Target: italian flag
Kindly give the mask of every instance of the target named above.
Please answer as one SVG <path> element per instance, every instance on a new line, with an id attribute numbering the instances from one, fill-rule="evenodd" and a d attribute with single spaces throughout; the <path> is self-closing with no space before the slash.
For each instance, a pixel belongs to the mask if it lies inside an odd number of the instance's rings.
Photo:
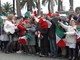
<path id="1" fill-rule="evenodd" d="M 27 43 L 26 36 L 21 36 L 23 37 L 19 37 L 18 43 L 20 43 L 24 45 Z"/>
<path id="2" fill-rule="evenodd" d="M 56 22 L 56 42 L 58 47 L 63 48 L 65 47 L 65 43 L 63 39 L 62 38 L 64 35 L 64 31 L 62 31 L 59 27 L 58 22 Z"/>

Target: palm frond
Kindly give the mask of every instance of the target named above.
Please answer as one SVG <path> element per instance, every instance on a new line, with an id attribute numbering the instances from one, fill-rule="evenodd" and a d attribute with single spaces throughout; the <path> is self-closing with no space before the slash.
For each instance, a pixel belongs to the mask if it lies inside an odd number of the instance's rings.
<path id="1" fill-rule="evenodd" d="M 46 5 L 46 3 L 50 0 L 42 0 L 42 5 Z"/>
<path id="2" fill-rule="evenodd" d="M 34 4 L 35 4 L 34 8 L 38 6 L 37 3 L 38 5 L 38 0 L 33 0 Z"/>
<path id="3" fill-rule="evenodd" d="M 58 5 L 58 0 L 55 0 L 56 5 Z"/>
<path id="4" fill-rule="evenodd" d="M 20 8 L 22 9 L 26 3 L 26 1 L 21 1 L 20 4 Z"/>
<path id="5" fill-rule="evenodd" d="M 3 11 L 7 13 L 13 12 L 13 5 L 8 2 L 7 2 L 3 4 L 2 7 Z"/>
<path id="6" fill-rule="evenodd" d="M 55 2 L 56 1 L 52 0 L 50 1 L 52 6 L 55 6 Z"/>

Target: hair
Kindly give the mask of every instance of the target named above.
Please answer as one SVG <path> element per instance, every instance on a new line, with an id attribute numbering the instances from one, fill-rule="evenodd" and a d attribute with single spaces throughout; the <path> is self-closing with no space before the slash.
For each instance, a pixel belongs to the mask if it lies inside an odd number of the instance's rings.
<path id="1" fill-rule="evenodd" d="M 13 15 L 11 14 L 8 16 L 8 20 L 12 20 L 13 19 Z"/>
<path id="2" fill-rule="evenodd" d="M 70 25 L 72 21 L 74 21 L 76 25 L 76 21 L 74 20 L 70 20 Z"/>
<path id="3" fill-rule="evenodd" d="M 73 15 L 71 15 L 73 14 L 69 15 L 69 20 L 71 20 L 71 19 Z"/>

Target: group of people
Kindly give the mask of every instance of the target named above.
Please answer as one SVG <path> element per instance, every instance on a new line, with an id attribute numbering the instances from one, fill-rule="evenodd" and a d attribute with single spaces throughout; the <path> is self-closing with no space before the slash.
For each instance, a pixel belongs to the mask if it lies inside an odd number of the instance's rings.
<path id="1" fill-rule="evenodd" d="M 60 14 L 57 14 L 50 13 L 46 14 L 42 15 L 44 16 L 39 16 L 36 14 L 31 14 L 31 15 L 29 18 L 28 16 L 22 17 L 23 16 L 16 17 L 12 14 L 8 15 L 7 19 L 3 20 L 0 24 L 0 47 L 3 52 L 7 53 L 11 53 L 15 52 L 19 53 L 24 52 L 31 54 L 37 54 L 41 57 L 47 56 L 51 57 L 56 58 L 60 56 L 63 56 L 68 58 L 68 60 L 76 60 L 78 58 L 79 54 L 78 51 L 79 53 L 80 35 L 80 26 L 79 28 L 80 24 L 80 15 L 70 14 L 72 15 L 66 16 L 60 16 Z M 62 44 L 65 47 L 61 47 Z M 61 38 L 58 37 L 61 36 Z M 64 41 L 61 41 L 62 40 Z M 59 42 L 60 41 L 62 42 Z"/>

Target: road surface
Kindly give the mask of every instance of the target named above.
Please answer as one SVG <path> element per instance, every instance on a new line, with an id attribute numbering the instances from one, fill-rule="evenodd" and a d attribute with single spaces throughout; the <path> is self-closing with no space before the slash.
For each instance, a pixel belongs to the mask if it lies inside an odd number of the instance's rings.
<path id="1" fill-rule="evenodd" d="M 45 57 L 41 57 L 33 55 L 29 55 L 25 53 L 14 53 L 6 54 L 0 51 L 0 60 L 65 60 L 67 59 L 57 58 L 53 58 Z"/>

